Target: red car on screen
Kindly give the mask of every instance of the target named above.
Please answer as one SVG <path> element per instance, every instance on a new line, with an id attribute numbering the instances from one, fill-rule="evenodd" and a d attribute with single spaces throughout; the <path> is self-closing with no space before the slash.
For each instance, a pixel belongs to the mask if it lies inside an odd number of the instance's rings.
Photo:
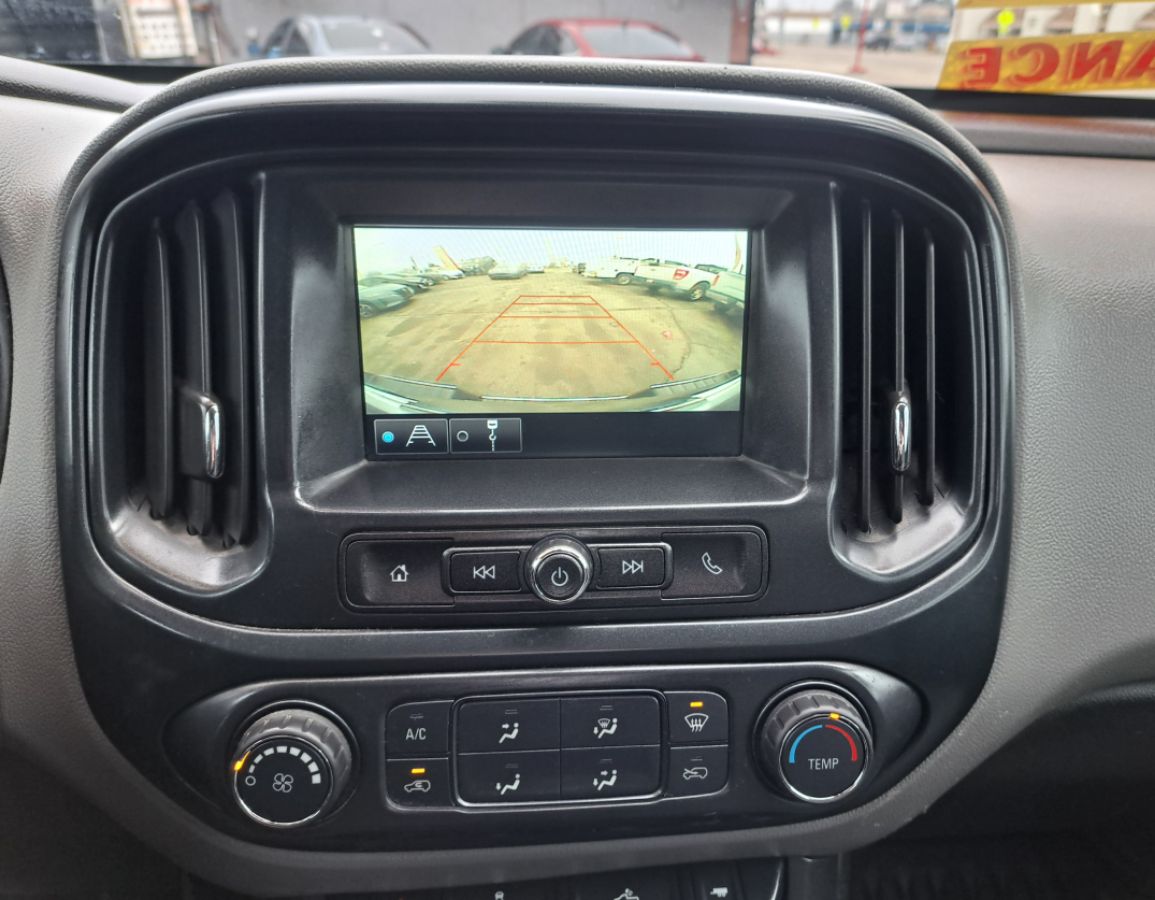
<path id="1" fill-rule="evenodd" d="M 515 55 L 560 56 L 604 58 L 622 58 L 701 62 L 705 59 L 674 34 L 652 22 L 631 19 L 576 18 L 545 20 L 527 28 L 506 48 L 501 48 L 498 52 Z"/>

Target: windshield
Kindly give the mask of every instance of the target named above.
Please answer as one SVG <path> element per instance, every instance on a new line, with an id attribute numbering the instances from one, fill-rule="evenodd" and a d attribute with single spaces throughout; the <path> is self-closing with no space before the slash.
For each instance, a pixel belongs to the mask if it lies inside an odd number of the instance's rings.
<path id="1" fill-rule="evenodd" d="M 1088 93 L 1135 97 L 1155 97 L 1155 1 L 1055 3 L 1042 0 L 1018 0 L 1014 6 L 990 0 L 559 0 L 548 5 L 553 19 L 541 19 L 541 5 L 520 0 L 254 0 L 3 0 L 0 4 L 0 54 L 65 64 L 205 67 L 246 60 L 309 56 L 330 57 L 440 54 L 665 59 L 808 70 L 847 75 L 895 87 L 1027 93 Z"/>

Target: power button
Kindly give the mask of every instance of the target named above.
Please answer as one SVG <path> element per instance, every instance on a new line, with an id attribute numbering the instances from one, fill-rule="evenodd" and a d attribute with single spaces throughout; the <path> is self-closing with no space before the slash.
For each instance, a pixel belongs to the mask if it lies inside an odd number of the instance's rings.
<path id="1" fill-rule="evenodd" d="M 573 539 L 564 537 L 551 537 L 543 540 L 531 549 L 526 558 L 526 580 L 536 595 L 547 602 L 554 604 L 566 604 L 579 598 L 589 586 L 593 571 L 592 558 L 585 545 Z"/>

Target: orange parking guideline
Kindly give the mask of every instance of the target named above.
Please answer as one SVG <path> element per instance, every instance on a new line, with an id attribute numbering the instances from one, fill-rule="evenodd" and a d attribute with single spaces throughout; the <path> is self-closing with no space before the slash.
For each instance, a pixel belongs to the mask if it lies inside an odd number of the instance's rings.
<path id="1" fill-rule="evenodd" d="M 607 340 L 547 341 L 489 340 L 480 340 L 475 343 L 488 345 L 499 344 L 526 345 L 593 345 L 616 344 L 630 344 L 635 342 L 631 340 Z"/>
<path id="2" fill-rule="evenodd" d="M 669 381 L 676 381 L 675 377 L 646 346 L 637 339 L 630 330 L 595 298 L 591 298 L 632 340 L 635 343 L 644 351 L 651 360 L 653 365 L 661 369 L 667 377 Z"/>
<path id="3" fill-rule="evenodd" d="M 461 358 L 505 313 L 510 308 L 517 302 L 516 297 L 509 305 L 482 329 L 477 336 L 473 338 L 467 346 L 461 350 L 441 372 L 434 381 L 440 382 L 450 369 L 456 365 Z"/>
<path id="4" fill-rule="evenodd" d="M 625 325 L 595 298 L 589 295 L 519 295 L 487 324 L 446 366 L 434 381 L 440 382 L 473 346 L 481 344 L 543 345 L 567 345 L 572 346 L 595 345 L 635 344 L 650 358 L 651 365 L 661 369 L 669 381 L 676 381 L 675 377 L 657 358 Z M 502 318 L 512 319 L 525 318 L 539 318 L 606 319 L 612 321 L 628 336 L 629 340 L 595 341 L 539 341 L 483 340 L 484 335 Z M 538 306 L 542 305 L 596 306 L 605 314 L 600 316 L 542 316 L 538 315 L 508 316 L 509 310 L 516 306 Z M 533 302 L 523 302 L 526 297 L 534 298 Z M 575 302 L 583 299 L 590 302 Z"/>

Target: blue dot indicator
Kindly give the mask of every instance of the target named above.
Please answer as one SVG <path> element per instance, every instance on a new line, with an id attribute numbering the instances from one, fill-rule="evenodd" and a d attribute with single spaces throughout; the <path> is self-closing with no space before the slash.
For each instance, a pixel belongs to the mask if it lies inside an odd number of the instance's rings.
<path id="1" fill-rule="evenodd" d="M 384 431 L 381 437 L 383 442 L 387 444 L 393 443 L 395 439 L 395 434 L 391 431 Z"/>

